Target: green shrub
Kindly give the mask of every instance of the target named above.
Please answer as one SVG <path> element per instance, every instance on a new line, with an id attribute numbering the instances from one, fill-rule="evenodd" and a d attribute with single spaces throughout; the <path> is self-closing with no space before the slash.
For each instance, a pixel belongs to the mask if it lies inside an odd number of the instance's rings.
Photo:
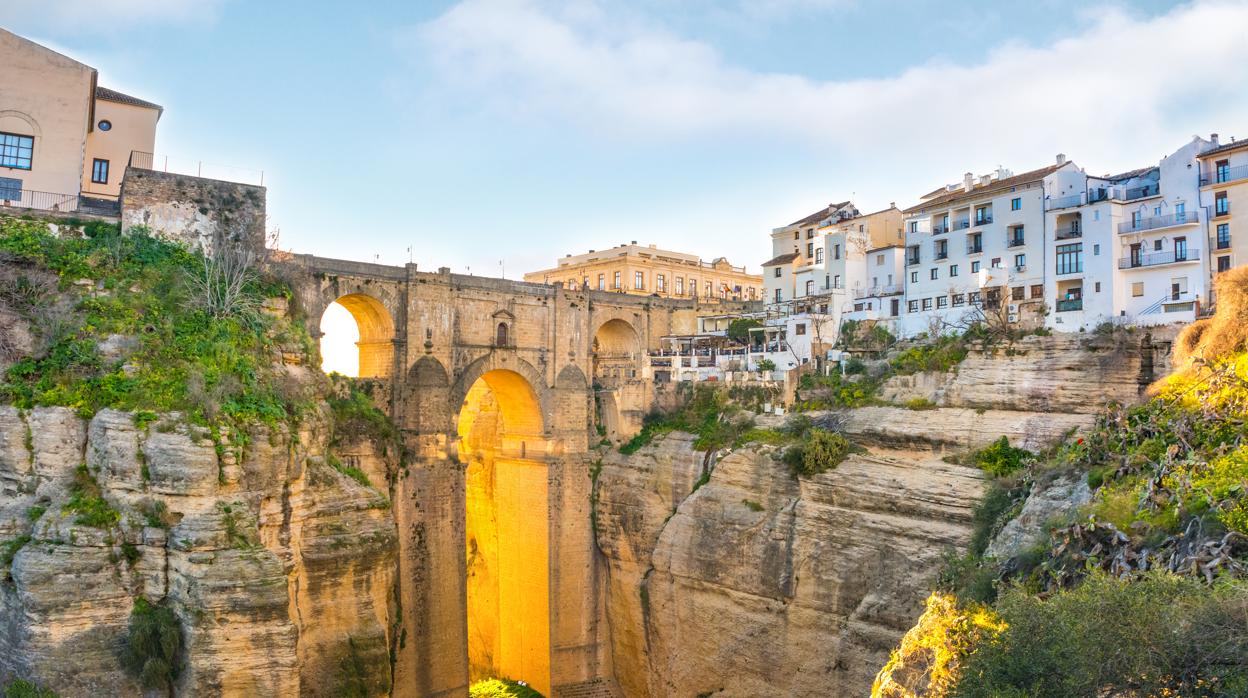
<path id="1" fill-rule="evenodd" d="M 763 505 L 755 500 L 743 499 L 741 503 L 749 509 L 754 512 L 760 512 L 764 510 Z"/>
<path id="2" fill-rule="evenodd" d="M 992 539 L 1008 521 L 1016 516 L 1025 498 L 1026 490 L 1022 488 L 1009 489 L 993 481 L 986 489 L 982 499 L 974 506 L 972 521 L 972 534 L 968 548 L 971 555 L 976 558 L 981 557 Z"/>
<path id="3" fill-rule="evenodd" d="M 174 515 L 169 511 L 165 502 L 157 499 L 144 499 L 138 503 L 137 508 L 144 519 L 144 526 L 169 530 L 176 522 Z"/>
<path id="4" fill-rule="evenodd" d="M 120 520 L 120 514 L 102 496 L 101 490 L 85 464 L 80 464 L 76 470 L 74 480 L 70 488 L 70 499 L 63 507 L 63 511 L 75 513 L 75 524 L 104 529 L 108 529 L 117 525 Z"/>
<path id="5" fill-rule="evenodd" d="M 908 409 L 918 411 L 935 409 L 937 405 L 929 399 L 922 397 L 918 397 L 906 401 L 905 405 Z"/>
<path id="6" fill-rule="evenodd" d="M 27 535 L 21 535 L 14 539 L 0 544 L 0 571 L 7 577 L 14 558 L 19 551 L 31 540 L 31 536 Z"/>
<path id="7" fill-rule="evenodd" d="M 541 694 L 527 685 L 523 685 L 516 681 L 492 678 L 479 681 L 469 686 L 470 698 L 544 698 Z"/>
<path id="8" fill-rule="evenodd" d="M 812 477 L 835 468 L 847 457 L 851 450 L 851 445 L 842 435 L 813 427 L 803 439 L 786 449 L 783 458 L 794 477 Z"/>
<path id="9" fill-rule="evenodd" d="M 1035 454 L 1025 449 L 1010 446 L 1007 436 L 1002 436 L 991 444 L 975 453 L 973 457 L 974 464 L 990 475 L 1000 477 L 1009 475 L 1020 470 L 1035 459 Z"/>
<path id="10" fill-rule="evenodd" d="M 46 511 L 48 507 L 41 505 L 33 505 L 27 510 L 26 514 L 27 520 L 33 523 L 38 521 Z"/>
<path id="11" fill-rule="evenodd" d="M 847 361 L 844 368 L 845 373 L 849 375 L 859 375 L 866 372 L 866 364 L 862 359 L 855 357 Z"/>
<path id="12" fill-rule="evenodd" d="M 754 318 L 738 318 L 731 321 L 727 329 L 726 333 L 728 337 L 740 343 L 745 344 L 750 342 L 749 329 L 763 326 L 762 322 Z"/>
<path id="13" fill-rule="evenodd" d="M 135 600 L 120 657 L 123 668 L 140 682 L 145 689 L 159 689 L 170 690 L 181 672 L 183 637 L 180 623 L 171 609 L 161 605 L 154 605 L 141 596 Z"/>
<path id="14" fill-rule="evenodd" d="M 769 359 L 761 359 L 756 364 L 756 370 L 763 372 L 771 372 L 776 370 L 776 366 L 775 362 Z"/>
<path id="15" fill-rule="evenodd" d="M 998 574 L 995 565 L 986 563 L 975 554 L 959 555 L 948 551 L 944 557 L 944 562 L 938 575 L 936 585 L 937 589 L 954 594 L 961 601 L 982 604 L 991 604 L 997 599 L 997 582 Z"/>
<path id="16" fill-rule="evenodd" d="M 31 682 L 20 679 L 17 679 L 3 687 L 3 698 L 59 698 L 57 693 L 49 689 L 43 688 Z"/>
<path id="17" fill-rule="evenodd" d="M 1248 632 L 1243 619 L 1248 616 L 1248 585 L 1227 582 L 1211 588 L 1196 580 L 1156 572 L 1134 582 L 1095 573 L 1075 589 L 1060 591 L 1044 601 L 1016 588 L 1005 593 L 995 607 L 1005 623 L 1004 632 L 984 640 L 965 660 L 952 696 L 963 698 L 1015 696 L 1066 698 L 1098 698 L 1104 696 L 1248 696 Z"/>

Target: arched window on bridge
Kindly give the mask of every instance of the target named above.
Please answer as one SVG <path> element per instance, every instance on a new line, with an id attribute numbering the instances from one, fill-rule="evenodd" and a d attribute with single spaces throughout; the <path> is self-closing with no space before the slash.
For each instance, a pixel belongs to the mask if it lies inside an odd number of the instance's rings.
<path id="1" fill-rule="evenodd" d="M 350 377 L 379 378 L 390 376 L 392 370 L 395 328 L 389 313 L 379 300 L 363 294 L 348 294 L 330 304 L 322 316 L 320 325 L 322 368 L 326 373 L 337 372 Z"/>
<path id="2" fill-rule="evenodd" d="M 495 345 L 499 347 L 504 347 L 509 346 L 509 328 L 506 322 L 499 322 L 496 329 Z"/>

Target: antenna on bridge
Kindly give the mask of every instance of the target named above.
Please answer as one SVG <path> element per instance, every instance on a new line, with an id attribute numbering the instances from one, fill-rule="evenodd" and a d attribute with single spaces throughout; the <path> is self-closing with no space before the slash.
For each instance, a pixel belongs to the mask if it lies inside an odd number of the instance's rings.
<path id="1" fill-rule="evenodd" d="M 408 245 L 407 250 L 409 254 L 409 263 L 410 263 L 414 262 L 413 251 L 413 247 Z"/>
<path id="2" fill-rule="evenodd" d="M 499 262 L 500 270 L 500 274 L 501 278 L 505 279 L 505 272 L 504 261 L 500 259 Z"/>

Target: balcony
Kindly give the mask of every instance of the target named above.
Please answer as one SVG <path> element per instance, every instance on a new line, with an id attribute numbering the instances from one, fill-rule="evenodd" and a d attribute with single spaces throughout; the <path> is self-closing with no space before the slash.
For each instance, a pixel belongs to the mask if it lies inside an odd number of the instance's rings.
<path id="1" fill-rule="evenodd" d="M 978 245 L 967 245 L 967 254 L 979 254 L 983 252 L 982 244 Z"/>
<path id="2" fill-rule="evenodd" d="M 1159 185 L 1155 184 L 1151 184 L 1140 187 L 1127 188 L 1125 191 L 1115 188 L 1113 193 L 1114 197 L 1124 201 L 1130 201 L 1159 195 Z"/>
<path id="3" fill-rule="evenodd" d="M 903 285 L 889 285 L 887 286 L 876 286 L 865 288 L 854 289 L 854 298 L 859 299 L 871 297 L 881 297 L 895 295 L 901 295 L 904 291 Z"/>
<path id="4" fill-rule="evenodd" d="M 1060 299 L 1056 301 L 1056 311 L 1061 312 L 1080 311 L 1083 309 L 1082 298 L 1076 298 L 1074 299 Z"/>
<path id="5" fill-rule="evenodd" d="M 974 224 L 975 226 L 979 226 L 988 224 L 992 223 L 993 217 L 989 214 L 990 215 L 980 216 L 976 217 Z"/>
<path id="6" fill-rule="evenodd" d="M 1055 240 L 1063 240 L 1081 238 L 1082 236 L 1081 226 L 1077 225 L 1068 225 L 1057 228 L 1055 232 Z"/>
<path id="7" fill-rule="evenodd" d="M 906 260 L 906 266 L 912 266 L 917 265 L 921 263 L 919 255 L 907 255 Z"/>
<path id="8" fill-rule="evenodd" d="M 1014 237 L 1007 240 L 1007 248 L 1012 248 L 1019 247 L 1025 245 L 1025 238 L 1018 237 Z"/>
<path id="9" fill-rule="evenodd" d="M 939 261 L 944 260 L 948 258 L 948 251 L 939 251 L 934 254 L 934 260 Z"/>
<path id="10" fill-rule="evenodd" d="M 1047 204 L 1047 210 L 1054 210 L 1080 206 L 1083 202 L 1083 194 L 1076 194 L 1069 196 L 1061 197 L 1050 199 Z"/>
<path id="11" fill-rule="evenodd" d="M 1196 262 L 1200 260 L 1200 249 L 1187 249 L 1186 250 L 1153 252 L 1155 253 L 1132 255 L 1118 260 L 1118 269 L 1127 269 L 1149 267 L 1179 263 Z"/>
<path id="12" fill-rule="evenodd" d="M 1221 250 L 1230 249 L 1231 245 L 1231 241 L 1228 239 L 1220 239 L 1216 241 L 1216 249 Z"/>
<path id="13" fill-rule="evenodd" d="M 949 227 L 944 225 L 937 225 L 932 227 L 932 234 L 941 234 L 945 233 L 949 231 Z"/>
<path id="14" fill-rule="evenodd" d="M 1119 234 L 1126 234 L 1186 225 L 1198 224 L 1199 218 L 1197 211 L 1188 212 L 1142 218 L 1138 220 L 1119 222 L 1118 229 Z"/>
<path id="15" fill-rule="evenodd" d="M 1200 186 L 1230 182 L 1248 178 L 1248 165 L 1210 170 L 1203 171 L 1200 178 Z"/>
<path id="16" fill-rule="evenodd" d="M 959 230 L 966 229 L 970 227 L 970 219 L 964 219 L 963 220 L 955 221 L 953 225 L 953 230 Z"/>

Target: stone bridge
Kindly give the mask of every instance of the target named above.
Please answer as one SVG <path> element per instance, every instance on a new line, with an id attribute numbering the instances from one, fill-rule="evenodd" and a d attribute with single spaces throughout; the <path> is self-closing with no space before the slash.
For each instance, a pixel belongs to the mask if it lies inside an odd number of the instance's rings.
<path id="1" fill-rule="evenodd" d="M 296 300 L 316 338 L 322 313 L 334 301 L 348 309 L 359 325 L 359 376 L 373 379 L 386 388 L 381 394 L 414 457 L 393 479 L 392 494 L 400 541 L 400 638 L 395 679 L 395 696 L 465 696 L 469 682 L 490 675 L 524 680 L 547 695 L 559 695 L 560 688 L 610 675 L 600 573 L 591 524 L 591 479 L 586 453 L 605 434 L 621 438 L 635 433 L 653 398 L 646 353 L 664 335 L 694 332 L 699 308 L 695 302 L 591 291 L 415 269 L 296 255 Z"/>

